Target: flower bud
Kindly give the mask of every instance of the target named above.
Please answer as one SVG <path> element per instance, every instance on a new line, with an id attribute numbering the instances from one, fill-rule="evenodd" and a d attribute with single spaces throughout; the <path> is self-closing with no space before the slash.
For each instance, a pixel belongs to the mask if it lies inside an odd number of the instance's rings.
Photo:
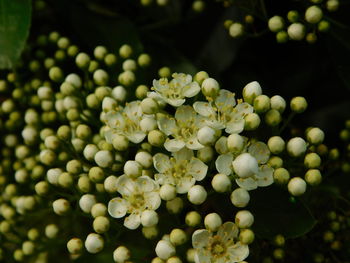
<path id="1" fill-rule="evenodd" d="M 310 169 L 306 172 L 305 176 L 305 180 L 309 185 L 313 186 L 318 185 L 320 184 L 322 180 L 322 176 L 320 171 L 317 169 Z"/>
<path id="2" fill-rule="evenodd" d="M 132 55 L 133 51 L 132 47 L 129 45 L 125 44 L 121 46 L 119 50 L 119 55 L 123 58 L 125 59 L 130 57 Z"/>
<path id="3" fill-rule="evenodd" d="M 118 77 L 118 81 L 121 85 L 128 86 L 129 86 L 134 83 L 136 78 L 134 72 L 133 72 L 129 70 L 122 72 Z"/>
<path id="4" fill-rule="evenodd" d="M 116 193 L 117 191 L 117 177 L 112 175 L 110 176 L 108 176 L 104 181 L 104 186 L 105 190 L 109 193 Z"/>
<path id="5" fill-rule="evenodd" d="M 235 221 L 236 225 L 240 228 L 247 228 L 251 227 L 254 221 L 254 218 L 250 211 L 246 210 L 242 210 L 238 212 L 235 217 Z"/>
<path id="6" fill-rule="evenodd" d="M 216 136 L 216 131 L 212 128 L 207 126 L 203 126 L 205 127 L 200 128 L 197 133 L 197 137 L 199 142 L 200 143 L 204 145 L 211 145 L 215 142 L 217 137 Z"/>
<path id="7" fill-rule="evenodd" d="M 120 246 L 116 248 L 113 253 L 113 258 L 116 263 L 123 263 L 127 261 L 130 258 L 131 254 L 129 250 L 129 249 L 124 246 Z"/>
<path id="8" fill-rule="evenodd" d="M 107 212 L 107 208 L 105 204 L 101 203 L 97 203 L 93 205 L 91 209 L 91 213 L 92 217 L 97 218 L 99 216 L 105 216 Z"/>
<path id="9" fill-rule="evenodd" d="M 283 113 L 286 107 L 286 102 L 283 97 L 279 96 L 280 95 L 276 95 L 272 97 L 271 97 L 270 101 L 271 105 L 271 108 L 276 110 L 280 112 L 281 113 Z"/>
<path id="10" fill-rule="evenodd" d="M 252 243 L 254 241 L 255 237 L 254 232 L 250 229 L 243 229 L 242 231 L 241 229 L 239 236 L 239 240 L 244 244 L 248 245 Z"/>
<path id="11" fill-rule="evenodd" d="M 176 196 L 176 188 L 173 186 L 169 184 L 165 184 L 160 187 L 159 194 L 162 200 L 168 201 L 174 199 Z"/>
<path id="12" fill-rule="evenodd" d="M 162 147 L 164 144 L 166 137 L 164 133 L 163 133 L 159 130 L 154 130 L 150 131 L 147 138 L 149 143 L 153 146 L 158 147 Z"/>
<path id="13" fill-rule="evenodd" d="M 312 24 L 316 24 L 316 23 L 320 22 L 323 16 L 323 13 L 321 8 L 315 5 L 313 6 L 311 6 L 306 10 L 305 15 L 305 20 L 310 23 Z"/>
<path id="14" fill-rule="evenodd" d="M 299 41 L 303 39 L 305 35 L 305 28 L 303 24 L 299 23 L 292 23 L 288 28 L 288 30 L 287 31 L 290 38 L 290 39 Z"/>
<path id="15" fill-rule="evenodd" d="M 291 100 L 290 104 L 290 107 L 292 111 L 297 113 L 301 113 L 305 111 L 308 105 L 306 99 L 303 97 L 295 97 Z"/>
<path id="16" fill-rule="evenodd" d="M 244 26 L 240 23 L 232 23 L 229 28 L 229 35 L 234 38 L 240 37 L 244 32 Z"/>
<path id="17" fill-rule="evenodd" d="M 151 239 L 149 240 L 153 239 L 158 236 L 158 232 L 159 232 L 157 227 L 155 226 L 151 226 L 153 227 L 144 227 L 142 228 L 142 232 L 144 236 L 147 239 Z"/>
<path id="18" fill-rule="evenodd" d="M 250 196 L 248 191 L 242 188 L 237 188 L 232 192 L 230 197 L 232 204 L 236 207 L 242 208 L 248 205 L 248 204 L 250 200 Z"/>
<path id="19" fill-rule="evenodd" d="M 285 148 L 285 143 L 283 139 L 279 136 L 272 136 L 268 141 L 268 146 L 271 153 L 276 154 L 280 154 Z"/>
<path id="20" fill-rule="evenodd" d="M 250 113 L 245 116 L 245 125 L 244 129 L 249 131 L 257 129 L 259 126 L 261 121 L 259 115 L 255 113 Z"/>
<path id="21" fill-rule="evenodd" d="M 93 77 L 94 82 L 98 85 L 103 86 L 107 85 L 109 78 L 108 74 L 105 70 L 101 69 L 99 69 L 94 72 Z"/>
<path id="22" fill-rule="evenodd" d="M 326 3 L 327 10 L 331 12 L 337 11 L 339 7 L 339 1 L 337 0 L 328 0 Z"/>
<path id="23" fill-rule="evenodd" d="M 290 175 L 287 169 L 281 167 L 276 169 L 275 169 L 273 174 L 274 180 L 277 184 L 281 184 L 282 185 L 288 183 L 289 179 L 290 179 Z"/>
<path id="24" fill-rule="evenodd" d="M 231 182 L 228 176 L 224 174 L 216 174 L 213 178 L 211 182 L 211 184 L 213 188 L 216 192 L 223 193 L 229 191 L 231 187 Z"/>
<path id="25" fill-rule="evenodd" d="M 151 63 L 151 59 L 150 55 L 143 53 L 145 54 L 141 54 L 138 58 L 137 61 L 139 65 L 139 66 L 144 67 L 146 67 L 150 65 Z"/>
<path id="26" fill-rule="evenodd" d="M 193 185 L 188 192 L 188 194 L 187 196 L 189 201 L 194 204 L 196 205 L 200 205 L 201 204 L 205 201 L 207 197 L 207 193 L 204 187 L 200 185 Z"/>
<path id="27" fill-rule="evenodd" d="M 67 248 L 70 254 L 80 254 L 82 250 L 83 246 L 83 243 L 81 239 L 77 238 L 71 238 L 67 243 Z"/>
<path id="28" fill-rule="evenodd" d="M 82 211 L 86 213 L 90 213 L 93 206 L 93 205 L 97 203 L 96 198 L 94 195 L 90 194 L 83 194 L 79 200 L 79 205 Z"/>
<path id="29" fill-rule="evenodd" d="M 174 246 L 178 246 L 184 244 L 187 240 L 187 236 L 185 232 L 181 229 L 175 228 L 177 229 L 173 229 L 170 234 L 170 241 Z"/>
<path id="30" fill-rule="evenodd" d="M 99 151 L 95 154 L 94 159 L 97 165 L 103 168 L 106 168 L 111 166 L 114 160 L 113 161 L 113 156 L 111 152 L 110 151 L 102 150 L 103 151 Z"/>
<path id="31" fill-rule="evenodd" d="M 211 213 L 207 215 L 206 215 L 204 219 L 204 224 L 205 226 L 208 230 L 213 232 L 217 231 L 222 224 L 222 220 L 218 213 Z"/>
<path id="32" fill-rule="evenodd" d="M 250 177 L 257 173 L 258 171 L 258 164 L 256 159 L 251 154 L 247 153 L 243 153 L 236 157 L 232 163 L 233 168 L 235 173 L 241 178 L 245 178 Z"/>
<path id="33" fill-rule="evenodd" d="M 149 93 L 149 88 L 145 85 L 140 85 L 136 88 L 135 93 L 136 98 L 141 99 L 139 100 L 146 98 L 147 96 L 148 91 Z M 160 106 L 159 104 L 158 106 Z"/>
<path id="34" fill-rule="evenodd" d="M 309 143 L 317 145 L 322 143 L 324 139 L 324 132 L 320 129 L 316 127 L 314 128 L 312 128 L 307 131 L 306 136 Z"/>
<path id="35" fill-rule="evenodd" d="M 307 186 L 305 181 L 301 178 L 299 177 L 295 177 L 291 179 L 288 184 L 288 191 L 294 196 L 299 196 L 305 193 L 306 189 Z"/>
<path id="36" fill-rule="evenodd" d="M 254 99 L 258 96 L 262 94 L 262 90 L 260 84 L 256 81 L 255 81 L 248 83 L 243 89 L 242 96 L 243 94 L 244 101 L 248 102 L 249 104 L 253 104 Z"/>
<path id="37" fill-rule="evenodd" d="M 238 152 L 242 151 L 242 150 L 244 146 L 245 142 L 243 137 L 237 134 L 232 134 L 227 137 L 227 146 L 229 151 L 232 152 Z"/>
<path id="38" fill-rule="evenodd" d="M 306 142 L 300 137 L 295 137 L 291 139 L 290 139 L 287 144 L 287 150 L 290 156 L 294 157 L 298 157 L 302 155 L 306 152 Z"/>
<path id="39" fill-rule="evenodd" d="M 137 69 L 137 65 L 135 60 L 131 59 L 128 59 L 124 61 L 122 65 L 122 69 L 125 71 L 135 71 Z"/>
<path id="40" fill-rule="evenodd" d="M 98 216 L 94 219 L 93 223 L 93 227 L 94 231 L 100 234 L 104 233 L 108 231 L 110 226 L 110 222 L 108 218 L 104 216 Z"/>
<path id="41" fill-rule="evenodd" d="M 318 168 L 321 164 L 321 160 L 320 156 L 316 153 L 309 153 L 305 156 L 304 161 L 304 165 L 308 168 Z"/>
<path id="42" fill-rule="evenodd" d="M 270 18 L 268 22 L 268 26 L 270 30 L 270 31 L 275 32 L 277 32 L 283 29 L 284 25 L 284 21 L 282 17 L 278 16 L 274 16 Z"/>
<path id="43" fill-rule="evenodd" d="M 169 242 L 171 241 L 161 240 L 157 243 L 155 250 L 156 253 L 158 257 L 164 260 L 166 260 L 172 256 L 175 255 L 176 251 L 174 246 Z"/>
<path id="44" fill-rule="evenodd" d="M 142 100 L 140 105 L 143 112 L 143 113 L 148 114 L 154 114 L 158 112 L 159 110 L 159 106 L 156 100 L 155 100 L 151 98 L 146 98 Z"/>
<path id="45" fill-rule="evenodd" d="M 98 234 L 94 233 L 90 233 L 87 237 L 85 241 L 85 247 L 88 252 L 94 254 L 99 252 L 103 249 L 104 245 L 104 241 L 102 236 Z"/>
<path id="46" fill-rule="evenodd" d="M 124 165 L 124 174 L 125 174 L 131 177 L 136 178 L 140 176 L 141 176 L 142 170 L 142 166 L 136 161 L 128 160 Z"/>
<path id="47" fill-rule="evenodd" d="M 204 71 L 201 71 L 197 72 L 194 76 L 194 81 L 198 82 L 201 86 L 203 84 L 204 80 L 209 78 L 209 76 L 207 72 Z M 202 88 L 202 93 L 206 96 L 212 97 L 209 95 L 212 94 L 216 95 L 218 93 L 219 89 L 215 89 L 217 90 L 213 93 L 214 92 L 210 92 L 213 89 L 209 89 L 209 94 L 205 94 L 206 92 L 207 91 L 203 91 L 203 85 Z M 217 84 L 218 86 L 219 88 L 219 84 Z"/>
<path id="48" fill-rule="evenodd" d="M 166 202 L 166 207 L 169 212 L 169 213 L 176 214 L 180 213 L 183 208 L 183 202 L 181 198 L 179 197 L 177 197 L 171 200 Z"/>
<path id="49" fill-rule="evenodd" d="M 254 104 L 253 102 L 255 112 L 258 113 L 263 113 L 269 110 L 270 108 L 270 98 L 268 96 L 264 95 L 258 95 L 254 100 Z"/>
<path id="50" fill-rule="evenodd" d="M 53 224 L 50 224 L 45 227 L 45 233 L 46 237 L 50 238 L 48 239 L 53 239 L 57 237 L 59 231 L 59 227 L 58 229 L 57 225 Z"/>
<path id="51" fill-rule="evenodd" d="M 215 97 L 218 93 L 220 89 L 219 83 L 214 79 L 208 77 L 204 79 L 201 85 L 201 89 L 203 94 L 204 95 L 208 97 Z"/>
<path id="52" fill-rule="evenodd" d="M 279 111 L 272 109 L 265 114 L 265 118 L 264 119 L 267 125 L 268 125 L 273 127 L 278 125 L 282 121 L 282 117 Z"/>
<path id="53" fill-rule="evenodd" d="M 141 215 L 141 224 L 146 227 L 149 227 L 157 225 L 158 223 L 159 218 L 157 212 L 156 212 L 153 210 L 144 210 Z"/>
<path id="54" fill-rule="evenodd" d="M 61 198 L 56 200 L 55 200 L 52 205 L 53 207 L 53 211 L 58 215 L 63 215 L 67 213 L 70 209 L 70 203 L 65 199 Z"/>
<path id="55" fill-rule="evenodd" d="M 187 225 L 191 227 L 195 227 L 199 225 L 201 222 L 201 216 L 198 212 L 194 211 L 193 211 L 186 213 L 185 221 Z"/>

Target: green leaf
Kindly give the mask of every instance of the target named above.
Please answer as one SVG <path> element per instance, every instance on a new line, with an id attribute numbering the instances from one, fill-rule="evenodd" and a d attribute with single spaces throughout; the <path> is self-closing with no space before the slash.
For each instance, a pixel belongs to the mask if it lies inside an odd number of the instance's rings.
<path id="1" fill-rule="evenodd" d="M 24 49 L 25 43 L 28 36 L 31 20 L 31 0 L 0 0 L 0 69 L 6 69 L 13 68 L 16 62 L 19 58 L 23 49 Z"/>
<path id="2" fill-rule="evenodd" d="M 266 189 L 262 189 L 260 188 L 251 192 L 251 203 L 249 206 L 250 211 L 254 214 L 255 221 L 253 227 L 256 234 L 261 237 L 271 239 L 278 234 L 282 234 L 287 238 L 295 238 L 303 235 L 310 231 L 314 227 L 316 223 L 315 219 L 308 209 L 299 199 L 291 198 L 287 191 L 276 186 L 272 186 Z"/>

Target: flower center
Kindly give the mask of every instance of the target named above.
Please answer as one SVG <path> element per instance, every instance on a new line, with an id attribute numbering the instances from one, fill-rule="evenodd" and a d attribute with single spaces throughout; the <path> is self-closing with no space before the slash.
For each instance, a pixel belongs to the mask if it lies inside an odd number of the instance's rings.
<path id="1" fill-rule="evenodd" d="M 131 195 L 128 199 L 128 200 L 132 207 L 137 209 L 140 208 L 144 207 L 145 203 L 145 200 L 143 195 L 139 193 L 138 193 Z"/>
<path id="2" fill-rule="evenodd" d="M 226 252 L 226 246 L 219 240 L 215 240 L 211 245 L 210 249 L 211 253 L 214 257 L 219 257 L 223 256 Z"/>

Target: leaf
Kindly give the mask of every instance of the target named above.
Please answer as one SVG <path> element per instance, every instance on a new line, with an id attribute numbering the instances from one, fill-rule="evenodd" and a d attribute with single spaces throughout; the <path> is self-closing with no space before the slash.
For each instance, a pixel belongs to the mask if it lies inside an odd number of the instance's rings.
<path id="1" fill-rule="evenodd" d="M 25 45 L 26 40 L 29 34 L 29 30 L 31 21 L 31 0 L 0 0 L 0 69 L 8 69 L 13 68 L 17 60 L 18 60 Z"/>
<path id="2" fill-rule="evenodd" d="M 291 199 L 287 191 L 277 187 L 278 186 L 272 186 L 267 189 L 260 188 L 251 192 L 251 203 L 249 206 L 250 211 L 254 214 L 255 221 L 253 225 L 253 229 L 257 235 L 263 238 L 271 239 L 278 234 L 282 234 L 287 238 L 295 238 L 303 235 L 310 231 L 316 225 L 316 220 L 305 205 L 298 199 Z"/>

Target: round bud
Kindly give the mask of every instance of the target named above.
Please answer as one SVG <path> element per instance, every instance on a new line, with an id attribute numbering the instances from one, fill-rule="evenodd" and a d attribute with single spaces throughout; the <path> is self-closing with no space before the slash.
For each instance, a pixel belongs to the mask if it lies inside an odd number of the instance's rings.
<path id="1" fill-rule="evenodd" d="M 164 144 L 166 137 L 164 133 L 163 133 L 159 130 L 153 130 L 148 133 L 148 137 L 147 138 L 149 143 L 153 146 L 158 147 L 162 147 Z"/>
<path id="2" fill-rule="evenodd" d="M 200 128 L 197 133 L 197 137 L 199 142 L 200 143 L 204 145 L 211 145 L 215 143 L 217 137 L 216 136 L 216 131 L 212 128 L 207 126 L 203 126 L 205 127 Z"/>
<path id="3" fill-rule="evenodd" d="M 172 186 L 174 185 L 167 184 L 165 184 L 160 187 L 159 194 L 161 198 L 162 199 L 166 201 L 167 201 L 171 200 L 175 198 L 177 193 L 176 191 L 176 187 Z"/>
<path id="4" fill-rule="evenodd" d="M 207 215 L 206 215 L 204 219 L 204 224 L 205 226 L 208 230 L 213 232 L 217 231 L 222 224 L 222 220 L 218 213 L 211 213 Z"/>
<path id="5" fill-rule="evenodd" d="M 273 174 L 274 180 L 277 184 L 284 184 L 288 183 L 289 179 L 290 179 L 290 175 L 287 169 L 281 167 L 276 169 L 275 169 Z"/>
<path id="6" fill-rule="evenodd" d="M 284 21 L 282 17 L 278 16 L 274 16 L 270 18 L 268 22 L 268 28 L 273 32 L 277 32 L 283 29 L 284 27 Z"/>
<path id="7" fill-rule="evenodd" d="M 108 231 L 110 226 L 110 222 L 108 218 L 104 216 L 98 216 L 94 219 L 93 223 L 93 227 L 94 231 L 100 234 L 104 233 Z"/>
<path id="8" fill-rule="evenodd" d="M 82 250 L 83 246 L 83 243 L 81 239 L 77 238 L 71 238 L 67 243 L 67 248 L 70 254 L 80 254 Z"/>
<path id="9" fill-rule="evenodd" d="M 323 16 L 323 13 L 321 8 L 315 5 L 308 8 L 305 13 L 305 20 L 310 23 L 312 24 L 316 24 L 316 23 L 320 22 Z"/>
<path id="10" fill-rule="evenodd" d="M 105 168 L 110 167 L 113 163 L 113 155 L 110 151 L 102 150 L 103 151 L 99 151 L 95 154 L 94 159 L 97 165 L 103 168 Z"/>
<path id="11" fill-rule="evenodd" d="M 306 136 L 309 143 L 317 145 L 322 143 L 324 139 L 324 132 L 320 129 L 316 127 L 314 128 L 312 128 L 307 131 Z"/>
<path id="12" fill-rule="evenodd" d="M 239 239 L 242 243 L 247 245 L 251 244 L 254 240 L 255 236 L 253 231 L 250 229 L 244 229 L 242 230 L 241 230 L 239 235 Z"/>
<path id="13" fill-rule="evenodd" d="M 243 148 L 245 144 L 244 138 L 238 134 L 232 134 L 227 137 L 227 146 L 230 152 L 238 152 L 242 151 Z"/>
<path id="14" fill-rule="evenodd" d="M 99 69 L 94 72 L 93 77 L 94 82 L 98 85 L 103 86 L 107 85 L 109 77 L 107 72 L 102 69 Z"/>
<path id="15" fill-rule="evenodd" d="M 86 160 L 87 159 L 89 161 L 93 161 L 96 154 L 99 150 L 97 146 L 94 144 L 90 144 L 86 145 L 83 151 L 83 154 Z"/>
<path id="16" fill-rule="evenodd" d="M 207 193 L 204 187 L 200 185 L 193 185 L 188 192 L 187 196 L 189 201 L 194 204 L 196 205 L 200 205 L 201 204 L 205 201 L 207 197 Z"/>
<path id="17" fill-rule="evenodd" d="M 258 96 L 262 94 L 262 90 L 260 84 L 256 81 L 254 81 L 249 83 L 243 88 L 243 92 L 242 92 L 244 100 L 249 103 L 252 104 L 253 104 L 254 99 Z"/>
<path id="18" fill-rule="evenodd" d="M 282 167 L 283 166 L 283 162 L 282 158 L 281 158 L 277 156 L 272 156 L 268 161 L 268 163 L 271 167 L 275 169 L 278 168 Z"/>
<path id="19" fill-rule="evenodd" d="M 135 156 L 135 161 L 136 161 L 140 164 L 141 164 L 143 168 L 150 168 L 153 164 L 153 159 L 151 154 L 145 151 L 139 151 Z"/>
<path id="20" fill-rule="evenodd" d="M 305 111 L 308 105 L 306 99 L 303 97 L 298 96 L 300 97 L 295 97 L 291 100 L 290 105 L 290 107 L 292 111 L 297 113 L 301 113 Z"/>
<path id="21" fill-rule="evenodd" d="M 135 60 L 131 59 L 128 59 L 124 61 L 122 65 L 122 69 L 125 71 L 135 71 L 137 69 L 137 65 Z"/>
<path id="22" fill-rule="evenodd" d="M 91 213 L 92 217 L 96 218 L 100 216 L 105 216 L 107 212 L 107 208 L 105 204 L 101 203 L 97 203 L 93 205 L 91 209 Z"/>
<path id="23" fill-rule="evenodd" d="M 244 129 L 249 131 L 257 129 L 259 126 L 261 121 L 259 115 L 255 113 L 250 113 L 246 115 L 244 119 L 245 121 L 245 125 Z"/>
<path id="24" fill-rule="evenodd" d="M 205 146 L 204 148 L 198 150 L 197 153 L 197 158 L 201 160 L 202 162 L 207 163 L 214 159 L 214 152 L 213 148 L 209 146 Z"/>
<path id="25" fill-rule="evenodd" d="M 135 79 L 136 79 L 135 75 L 132 71 L 126 70 L 128 71 L 125 71 L 120 74 L 119 74 L 118 78 L 118 82 L 123 85 L 125 86 L 129 86 L 134 83 Z"/>
<path id="26" fill-rule="evenodd" d="M 305 35 L 305 28 L 303 24 L 299 23 L 292 23 L 288 28 L 287 33 L 288 31 L 288 37 L 289 35 L 290 39 L 299 41 L 303 39 Z"/>
<path id="27" fill-rule="evenodd" d="M 291 139 L 290 139 L 287 144 L 287 150 L 290 156 L 294 157 L 298 157 L 302 155 L 306 152 L 306 147 L 307 149 L 306 142 L 300 137 L 295 137 Z"/>
<path id="28" fill-rule="evenodd" d="M 304 165 L 308 168 L 318 168 L 321 164 L 321 160 L 320 156 L 316 153 L 309 153 L 305 156 L 304 161 Z"/>
<path id="29" fill-rule="evenodd" d="M 254 218 L 250 211 L 246 210 L 242 210 L 238 212 L 235 217 L 235 221 L 236 225 L 240 228 L 247 228 L 251 227 L 254 221 Z"/>
<path id="30" fill-rule="evenodd" d="M 144 210 L 141 215 L 141 224 L 146 227 L 149 227 L 154 226 L 158 224 L 158 220 L 159 220 L 157 212 L 156 212 L 153 210 Z"/>
<path id="31" fill-rule="evenodd" d="M 278 154 L 282 152 L 285 148 L 285 143 L 283 139 L 279 136 L 274 136 L 269 139 L 267 145 L 268 143 L 269 150 L 274 154 Z"/>
<path id="32" fill-rule="evenodd" d="M 50 238 L 48 239 L 53 239 L 57 237 L 59 231 L 59 227 L 58 229 L 57 225 L 53 224 L 50 224 L 45 227 L 45 233 L 46 237 Z"/>
<path id="33" fill-rule="evenodd" d="M 102 236 L 98 234 L 94 233 L 90 233 L 87 237 L 85 241 L 85 247 L 88 252 L 94 254 L 99 252 L 103 249 L 104 245 L 104 241 Z"/>
<path id="34" fill-rule="evenodd" d="M 276 96 L 271 97 L 270 101 L 271 105 L 271 109 L 274 109 L 280 112 L 281 113 L 283 113 L 286 107 L 286 102 L 283 97 L 282 97 L 278 95 L 274 95 Z"/>
<path id="35" fill-rule="evenodd" d="M 144 227 L 142 228 L 142 232 L 145 238 L 148 239 L 155 239 L 153 238 L 157 237 L 158 233 L 159 232 L 157 227 L 155 226 L 151 226 L 153 227 Z"/>
<path id="36" fill-rule="evenodd" d="M 232 192 L 230 197 L 232 204 L 236 207 L 242 208 L 248 205 L 248 204 L 250 200 L 250 196 L 248 191 L 242 188 L 237 188 Z"/>
<path id="37" fill-rule="evenodd" d="M 88 176 L 86 175 L 81 175 L 78 180 L 78 181 L 77 185 L 79 190 L 84 193 L 86 193 L 90 191 L 92 186 L 91 182 Z"/>
<path id="38" fill-rule="evenodd" d="M 131 254 L 129 250 L 129 249 L 124 246 L 120 246 L 116 248 L 113 253 L 113 258 L 116 263 L 123 263 L 127 261 L 130 258 Z"/>
<path id="39" fill-rule="evenodd" d="M 109 193 L 116 193 L 117 191 L 117 177 L 112 175 L 110 176 L 108 176 L 104 181 L 104 189 Z"/>
<path id="40" fill-rule="evenodd" d="M 252 176 L 258 172 L 258 163 L 256 159 L 251 154 L 247 153 L 243 153 L 236 157 L 232 163 L 233 169 L 236 174 L 241 178 L 247 178 Z"/>
<path id="41" fill-rule="evenodd" d="M 306 172 L 305 176 L 305 180 L 309 185 L 313 186 L 318 185 L 320 184 L 322 180 L 322 176 L 320 171 L 317 169 L 310 169 Z"/>
<path id="42" fill-rule="evenodd" d="M 146 98 L 142 100 L 140 105 L 143 112 L 143 113 L 148 114 L 154 114 L 158 112 L 159 110 L 159 106 L 156 100 L 155 100 L 151 98 Z"/>
<path id="43" fill-rule="evenodd" d="M 291 179 L 288 184 L 288 191 L 294 196 L 299 196 L 305 193 L 306 189 L 307 186 L 305 181 L 301 178 L 299 177 L 295 177 Z"/>
<path id="44" fill-rule="evenodd" d="M 254 100 L 254 104 L 253 102 L 255 112 L 261 114 L 259 113 L 263 113 L 269 110 L 270 108 L 270 98 L 268 96 L 264 95 L 258 95 Z"/>
<path id="45" fill-rule="evenodd" d="M 32 255 L 34 252 L 35 248 L 35 244 L 31 241 L 27 241 L 23 242 L 22 246 L 22 250 L 24 255 Z"/>
<path id="46" fill-rule="evenodd" d="M 244 32 L 244 26 L 240 23 L 232 23 L 229 28 L 229 35 L 234 38 L 240 37 Z"/>
<path id="47" fill-rule="evenodd" d="M 151 61 L 151 57 L 147 54 L 142 54 L 138 57 L 137 61 L 139 65 L 140 66 L 142 67 L 146 67 L 150 65 Z"/>
<path id="48" fill-rule="evenodd" d="M 197 72 L 194 76 L 194 81 L 195 81 L 201 85 L 202 85 L 205 79 L 209 78 L 209 76 L 207 72 L 203 71 L 201 71 Z M 206 96 L 208 96 L 206 93 L 205 95 L 206 91 L 203 91 L 203 85 L 202 87 L 202 93 Z M 209 96 L 211 93 L 212 95 L 212 92 L 210 92 L 211 88 L 209 91 Z M 219 89 L 216 89 L 218 90 L 213 94 L 217 94 L 217 93 Z M 219 84 L 218 83 L 218 88 L 219 88 Z"/>
<path id="49" fill-rule="evenodd" d="M 206 96 L 209 97 L 215 97 L 218 93 L 220 89 L 219 83 L 214 79 L 212 78 L 205 78 L 202 83 L 201 88 L 202 93 Z"/>
<path id="50" fill-rule="evenodd" d="M 227 141 L 227 137 L 223 136 L 222 136 L 216 141 L 215 145 L 215 149 L 217 153 L 221 154 L 225 154 L 229 152 Z"/>
<path id="51" fill-rule="evenodd" d="M 187 236 L 185 232 L 181 229 L 175 228 L 177 229 L 173 229 L 170 234 L 170 241 L 174 246 L 178 246 L 181 245 L 185 243 L 187 239 Z"/>
<path id="52" fill-rule="evenodd" d="M 265 114 L 265 118 L 264 119 L 267 125 L 268 125 L 273 127 L 278 125 L 282 121 L 282 117 L 279 111 L 272 109 Z"/>
<path id="53" fill-rule="evenodd" d="M 145 85 L 139 85 L 136 89 L 135 94 L 138 99 L 145 99 L 143 98 L 147 97 L 147 93 L 149 92 L 149 88 Z"/>
<path id="54" fill-rule="evenodd" d="M 119 55 L 123 58 L 125 59 L 131 56 L 133 52 L 132 47 L 129 45 L 125 44 L 121 46 L 119 50 Z"/>
<path id="55" fill-rule="evenodd" d="M 339 7 L 339 0 L 328 0 L 326 3 L 327 10 L 331 12 L 337 11 Z"/>
<path id="56" fill-rule="evenodd" d="M 94 195 L 90 194 L 83 194 L 79 200 L 79 205 L 82 211 L 86 213 L 90 213 L 93 206 L 93 205 L 97 203 L 96 198 Z"/>
<path id="57" fill-rule="evenodd" d="M 231 182 L 228 176 L 224 174 L 216 174 L 213 178 L 211 182 L 211 184 L 213 188 L 216 192 L 223 193 L 229 191 L 231 187 Z"/>
<path id="58" fill-rule="evenodd" d="M 58 215 L 63 215 L 67 213 L 70 209 L 70 202 L 65 199 L 61 198 L 56 200 L 55 200 L 52 205 L 53 207 L 53 211 Z"/>
<path id="59" fill-rule="evenodd" d="M 164 260 L 166 260 L 172 256 L 174 256 L 176 252 L 175 247 L 169 242 L 171 241 L 164 240 L 160 240 L 157 244 L 155 250 L 156 253 L 158 257 Z"/>
<path id="60" fill-rule="evenodd" d="M 200 214 L 199 213 L 195 211 L 191 211 L 186 214 L 185 221 L 187 225 L 191 227 L 195 227 L 199 225 L 201 223 L 201 219 L 202 219 Z"/>
<path id="61" fill-rule="evenodd" d="M 136 161 L 128 160 L 124 165 L 124 174 L 125 174 L 131 177 L 136 178 L 140 176 L 141 176 L 142 170 L 142 166 Z"/>
<path id="62" fill-rule="evenodd" d="M 170 213 L 175 214 L 180 213 L 183 208 L 183 202 L 181 198 L 179 197 L 177 197 L 171 200 L 166 202 L 166 207 L 169 212 Z"/>
<path id="63" fill-rule="evenodd" d="M 111 94 L 113 98 L 120 102 L 124 102 L 126 98 L 127 93 L 126 89 L 122 86 L 117 86 L 112 90 Z"/>
<path id="64" fill-rule="evenodd" d="M 142 131 L 147 133 L 157 129 L 158 127 L 156 119 L 153 117 L 144 117 L 140 122 L 140 127 Z M 151 139 L 157 139 L 152 137 L 156 135 L 154 133 L 151 137 Z"/>

